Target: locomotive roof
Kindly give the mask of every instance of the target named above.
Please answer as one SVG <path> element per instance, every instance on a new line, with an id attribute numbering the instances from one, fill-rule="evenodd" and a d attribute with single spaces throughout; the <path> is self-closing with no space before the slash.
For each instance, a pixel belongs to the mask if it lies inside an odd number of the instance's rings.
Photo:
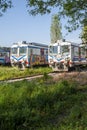
<path id="1" fill-rule="evenodd" d="M 42 46 L 47 47 L 48 47 L 48 45 L 40 43 L 30 42 L 32 43 L 28 43 L 28 45 Z"/>
<path id="2" fill-rule="evenodd" d="M 22 46 L 37 46 L 48 47 L 48 45 L 39 43 L 32 42 L 28 43 L 24 42 L 17 42 L 19 43 L 15 43 L 11 46 L 13 47 Z"/>
<path id="3" fill-rule="evenodd" d="M 62 45 L 60 46 L 65 45 L 69 45 L 78 46 L 79 44 L 71 42 L 66 41 L 62 42 L 64 41 L 59 41 L 53 44 L 49 44 L 53 46 Z"/>

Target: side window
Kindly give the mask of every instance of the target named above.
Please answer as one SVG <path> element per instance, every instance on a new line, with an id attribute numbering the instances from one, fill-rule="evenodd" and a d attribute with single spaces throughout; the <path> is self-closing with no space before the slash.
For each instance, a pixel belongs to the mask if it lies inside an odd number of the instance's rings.
<path id="1" fill-rule="evenodd" d="M 48 50 L 46 50 L 48 49 L 44 50 L 44 55 L 48 55 Z"/>
<path id="2" fill-rule="evenodd" d="M 0 51 L 0 56 L 1 58 L 2 54 Z"/>
<path id="3" fill-rule="evenodd" d="M 81 49 L 81 55 L 84 55 L 85 53 L 85 48 L 83 46 Z"/>
<path id="4" fill-rule="evenodd" d="M 74 47 L 74 52 L 75 56 L 78 56 L 79 54 L 79 48 L 78 47 Z"/>
<path id="5" fill-rule="evenodd" d="M 6 53 L 5 52 L 1 52 L 0 55 L 2 57 L 6 56 Z"/>
<path id="6" fill-rule="evenodd" d="M 38 52 L 38 50 L 34 48 L 28 48 L 28 53 L 29 57 L 31 55 L 36 55 Z"/>
<path id="7" fill-rule="evenodd" d="M 74 53 L 74 46 L 71 46 L 72 52 L 73 55 Z"/>
<path id="8" fill-rule="evenodd" d="M 36 48 L 33 50 L 33 54 L 38 55 L 40 55 L 40 49 Z"/>

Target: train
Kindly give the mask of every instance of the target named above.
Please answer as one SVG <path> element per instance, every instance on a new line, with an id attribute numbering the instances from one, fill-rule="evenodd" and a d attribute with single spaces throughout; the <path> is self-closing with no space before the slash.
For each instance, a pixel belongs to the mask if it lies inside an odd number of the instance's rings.
<path id="1" fill-rule="evenodd" d="M 48 45 L 39 43 L 32 42 L 20 41 L 22 42 L 14 43 L 11 47 L 10 57 L 11 65 L 14 66 L 18 66 L 20 68 L 31 67 L 35 66 L 39 66 L 48 65 Z"/>
<path id="2" fill-rule="evenodd" d="M 4 47 L 0 47 L 0 65 L 10 65 L 10 48 Z"/>
<path id="3" fill-rule="evenodd" d="M 87 45 L 83 44 L 78 44 L 71 42 L 60 40 L 56 41 L 58 42 L 52 44 L 52 42 L 49 46 L 48 61 L 49 59 L 48 63 L 49 61 L 49 66 L 51 67 L 53 71 L 68 71 L 73 69 L 77 69 L 77 70 L 83 67 L 83 66 L 87 66 Z"/>
<path id="4" fill-rule="evenodd" d="M 75 69 L 80 69 L 80 67 L 85 66 L 87 66 L 87 45 L 80 43 L 82 44 L 77 44 L 72 42 L 60 40 L 59 40 L 55 43 L 51 43 L 50 45 L 38 43 L 32 42 L 28 42 L 24 41 L 16 43 L 15 43 L 11 46 L 10 53 L 10 61 L 12 66 L 18 66 L 20 68 L 32 67 L 37 66 L 42 66 L 46 65 L 52 68 L 53 71 L 68 71 L 74 68 Z"/>

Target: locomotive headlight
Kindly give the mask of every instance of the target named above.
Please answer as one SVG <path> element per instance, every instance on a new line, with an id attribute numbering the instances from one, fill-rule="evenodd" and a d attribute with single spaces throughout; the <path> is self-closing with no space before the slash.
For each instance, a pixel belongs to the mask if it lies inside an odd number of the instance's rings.
<path id="1" fill-rule="evenodd" d="M 70 60 L 69 54 L 66 58 L 65 56 L 65 60 L 67 61 Z"/>
<path id="2" fill-rule="evenodd" d="M 24 57 L 22 62 L 24 63 L 25 61 Z"/>
<path id="3" fill-rule="evenodd" d="M 65 61 L 69 60 L 69 57 L 68 57 L 64 59 L 67 60 Z"/>
<path id="4" fill-rule="evenodd" d="M 64 63 L 66 65 L 67 65 L 70 59 L 70 57 L 66 57 Z"/>
<path id="5" fill-rule="evenodd" d="M 67 61 L 69 59 L 65 58 L 64 57 L 64 61 Z"/>
<path id="6" fill-rule="evenodd" d="M 53 59 L 48 60 L 50 61 L 51 64 L 53 61 Z"/>

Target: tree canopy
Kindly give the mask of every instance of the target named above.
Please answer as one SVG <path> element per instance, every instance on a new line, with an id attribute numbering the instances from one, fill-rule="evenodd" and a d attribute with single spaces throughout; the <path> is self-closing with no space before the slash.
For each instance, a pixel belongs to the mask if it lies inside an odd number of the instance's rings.
<path id="1" fill-rule="evenodd" d="M 59 16 L 68 17 L 68 26 L 66 26 L 69 31 L 77 29 L 80 26 L 87 25 L 87 0 L 38 0 L 40 1 L 36 0 L 27 0 L 27 3 L 30 8 L 29 7 L 29 12 L 33 15 L 35 15 L 39 13 L 42 15 L 46 13 L 50 13 L 52 9 L 53 8 L 57 8 Z"/>
<path id="2" fill-rule="evenodd" d="M 35 15 L 39 14 L 44 15 L 42 14 L 50 13 L 52 9 L 53 8 L 57 8 L 59 16 L 68 17 L 68 24 L 67 28 L 69 31 L 77 29 L 79 26 L 83 26 L 87 25 L 87 0 L 26 0 L 27 4 L 27 7 L 30 14 Z M 12 0 L 0 0 L 0 15 L 2 15 L 7 9 L 12 7 Z"/>
<path id="3" fill-rule="evenodd" d="M 0 0 L 0 16 L 2 16 L 4 12 L 6 12 L 7 9 L 12 7 L 12 1 L 10 0 Z"/>

